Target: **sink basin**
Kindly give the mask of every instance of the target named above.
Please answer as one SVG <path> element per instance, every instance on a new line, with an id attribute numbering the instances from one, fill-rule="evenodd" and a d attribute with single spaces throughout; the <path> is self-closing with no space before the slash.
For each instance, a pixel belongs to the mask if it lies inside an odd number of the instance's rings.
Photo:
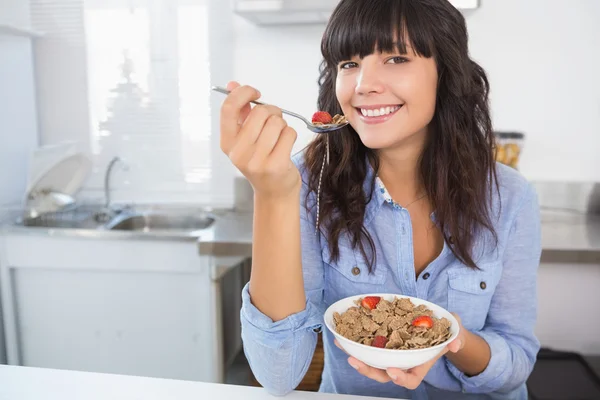
<path id="1" fill-rule="evenodd" d="M 151 213 L 147 214 L 122 215 L 118 217 L 107 226 L 107 229 L 113 230 L 128 231 L 155 232 L 191 233 L 209 228 L 215 221 L 213 217 L 202 214 L 198 215 L 180 214 L 166 214 Z"/>
<path id="2" fill-rule="evenodd" d="M 200 210 L 196 208 L 136 208 L 128 207 L 120 209 L 114 208 L 110 209 L 96 205 L 86 205 L 51 213 L 47 213 L 36 217 L 19 218 L 15 223 L 16 226 L 36 228 L 45 228 L 61 230 L 72 230 L 80 232 L 85 231 L 87 236 L 93 235 L 92 230 L 99 234 L 110 232 L 125 232 L 138 233 L 169 237 L 198 238 L 203 231 L 215 224 L 215 217 L 205 210 Z"/>
<path id="3" fill-rule="evenodd" d="M 19 218 L 15 224 L 19 226 L 41 228 L 74 229 L 99 229 L 106 221 L 113 217 L 107 212 L 99 208 L 93 208 L 82 207 L 61 211 L 47 213 L 34 217 Z"/>

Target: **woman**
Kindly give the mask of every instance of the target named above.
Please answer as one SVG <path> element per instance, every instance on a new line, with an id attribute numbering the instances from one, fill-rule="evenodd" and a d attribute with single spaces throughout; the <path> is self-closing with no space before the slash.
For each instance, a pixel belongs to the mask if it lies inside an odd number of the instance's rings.
<path id="1" fill-rule="evenodd" d="M 258 90 L 232 82 L 221 112 L 221 147 L 252 184 L 255 192 L 253 265 L 250 283 L 243 291 L 242 323 L 245 352 L 256 378 L 270 392 L 282 395 L 296 388 L 309 367 L 326 307 L 341 298 L 362 293 L 385 292 L 421 297 L 448 309 L 462 319 L 461 333 L 438 359 L 408 371 L 373 369 L 336 348 L 331 333 L 323 329 L 325 360 L 321 391 L 396 398 L 462 398 L 466 396 L 511 399 L 527 399 L 526 381 L 534 365 L 539 345 L 533 331 L 536 315 L 536 275 L 540 254 L 540 223 L 536 196 L 530 185 L 516 172 L 493 161 L 493 133 L 488 105 L 488 82 L 483 69 L 469 58 L 465 20 L 447 0 L 342 0 L 330 19 L 322 40 L 322 61 L 318 109 L 346 116 L 351 125 L 337 132 L 317 137 L 301 154 L 291 159 L 291 150 L 297 133 L 285 123 L 278 108 L 269 106 L 250 108 L 249 102 L 260 97 Z"/>

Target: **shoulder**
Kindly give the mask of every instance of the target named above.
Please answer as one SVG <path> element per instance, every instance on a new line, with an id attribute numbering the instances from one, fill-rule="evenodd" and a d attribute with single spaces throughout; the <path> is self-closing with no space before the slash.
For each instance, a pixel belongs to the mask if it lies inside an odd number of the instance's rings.
<path id="1" fill-rule="evenodd" d="M 496 163 L 496 170 L 498 189 L 493 188 L 492 210 L 500 231 L 505 231 L 510 229 L 514 224 L 517 218 L 524 219 L 528 219 L 533 223 L 539 220 L 539 206 L 536 192 L 533 186 L 521 173 L 514 169 L 500 163 Z"/>

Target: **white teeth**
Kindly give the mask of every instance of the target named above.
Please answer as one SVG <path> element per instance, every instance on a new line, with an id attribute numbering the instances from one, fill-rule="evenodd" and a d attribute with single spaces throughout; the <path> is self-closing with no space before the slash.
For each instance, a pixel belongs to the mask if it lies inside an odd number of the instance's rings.
<path id="1" fill-rule="evenodd" d="M 376 117 L 381 116 L 388 115 L 395 112 L 396 111 L 401 107 L 399 106 L 391 106 L 386 107 L 383 107 L 379 109 L 360 109 L 363 116 Z"/>

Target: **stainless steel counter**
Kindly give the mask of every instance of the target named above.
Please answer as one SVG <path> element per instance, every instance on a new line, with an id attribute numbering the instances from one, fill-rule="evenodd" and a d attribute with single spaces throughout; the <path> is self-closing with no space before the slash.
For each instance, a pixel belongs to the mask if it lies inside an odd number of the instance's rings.
<path id="1" fill-rule="evenodd" d="M 600 263 L 600 217 L 572 212 L 548 210 L 542 209 L 541 215 L 542 227 L 542 262 L 551 262 Z M 251 212 L 238 213 L 232 212 L 226 215 L 221 215 L 213 227 L 198 239 L 200 254 L 210 254 L 218 256 L 251 256 L 252 230 L 252 216 Z"/>

